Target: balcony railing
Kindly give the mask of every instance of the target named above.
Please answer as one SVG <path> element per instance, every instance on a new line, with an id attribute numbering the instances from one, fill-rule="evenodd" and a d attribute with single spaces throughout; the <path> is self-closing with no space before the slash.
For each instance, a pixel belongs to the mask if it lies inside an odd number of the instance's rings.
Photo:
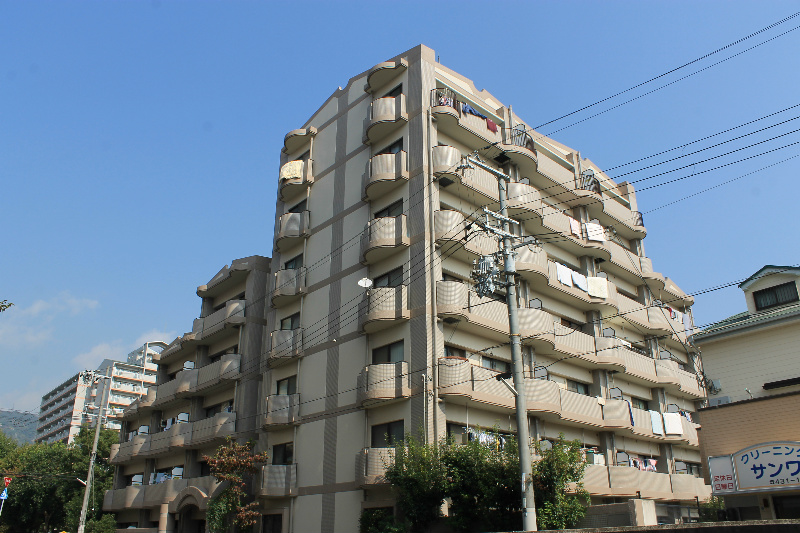
<path id="1" fill-rule="evenodd" d="M 287 465 L 266 465 L 262 466 L 262 476 L 260 491 L 260 495 L 264 497 L 288 497 L 297 495 L 297 464 L 291 464 Z"/>
<path id="2" fill-rule="evenodd" d="M 281 330 L 273 331 L 271 335 L 271 349 L 269 353 L 269 360 L 271 365 L 279 364 L 282 362 L 286 362 L 300 355 L 303 349 L 303 328 L 289 330 Z"/>
<path id="3" fill-rule="evenodd" d="M 364 191 L 365 198 L 369 200 L 374 200 L 384 195 L 392 190 L 401 183 L 407 182 L 409 178 L 408 162 L 408 157 L 406 151 L 400 151 L 396 153 L 381 154 L 373 156 L 370 161 Z"/>
<path id="4" fill-rule="evenodd" d="M 271 395 L 266 398 L 266 408 L 264 426 L 276 426 L 293 424 L 299 420 L 300 394 L 293 394 L 289 395 Z"/>
<path id="5" fill-rule="evenodd" d="M 314 181 L 312 170 L 313 164 L 311 160 L 296 160 L 285 163 L 281 168 L 279 178 L 279 188 L 282 202 L 296 196 L 306 190 Z"/>
<path id="6" fill-rule="evenodd" d="M 385 474 L 387 467 L 393 463 L 394 457 L 394 448 L 365 448 L 356 456 L 356 471 L 355 476 L 357 486 L 364 487 L 386 484 Z"/>
<path id="7" fill-rule="evenodd" d="M 378 141 L 408 122 L 408 115 L 406 111 L 406 99 L 404 93 L 396 97 L 389 97 L 379 98 L 373 101 L 370 108 L 370 117 L 367 122 L 364 142 L 368 144 Z"/>
<path id="8" fill-rule="evenodd" d="M 407 298 L 407 288 L 404 284 L 396 287 L 379 287 L 370 289 L 362 302 L 360 315 L 364 332 L 369 333 L 388 327 L 409 319 L 410 315 Z"/>
<path id="9" fill-rule="evenodd" d="M 399 250 L 410 246 L 410 239 L 408 235 L 406 215 L 402 214 L 394 217 L 383 217 L 374 219 L 368 222 L 362 235 L 361 243 L 362 259 L 363 264 L 371 264 L 386 258 Z"/>
<path id="10" fill-rule="evenodd" d="M 303 267 L 295 269 L 282 269 L 275 273 L 274 278 L 274 289 L 272 292 L 271 301 L 273 307 L 281 307 L 297 299 L 301 296 L 306 293 L 306 269 Z"/>
<path id="11" fill-rule="evenodd" d="M 308 210 L 296 213 L 290 212 L 281 216 L 279 220 L 279 230 L 276 239 L 276 246 L 280 252 L 284 252 L 292 246 L 296 245 L 299 241 L 309 236 L 310 222 L 310 215 Z"/>
<path id="12" fill-rule="evenodd" d="M 408 363 L 404 362 L 373 364 L 365 367 L 358 377 L 358 403 L 362 404 L 408 397 L 411 393 L 409 382 Z"/>
<path id="13" fill-rule="evenodd" d="M 226 328 L 239 326 L 245 323 L 245 316 L 246 300 L 229 300 L 224 307 L 205 317 L 194 320 L 192 332 L 195 336 L 195 342 L 203 344 L 208 344 L 215 336 Z"/>

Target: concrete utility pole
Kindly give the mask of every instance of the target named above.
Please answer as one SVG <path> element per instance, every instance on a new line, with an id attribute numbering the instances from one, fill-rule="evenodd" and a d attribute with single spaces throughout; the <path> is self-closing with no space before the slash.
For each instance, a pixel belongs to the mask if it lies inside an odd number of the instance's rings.
<path id="1" fill-rule="evenodd" d="M 113 367 L 112 363 L 108 368 L 105 376 L 98 376 L 94 371 L 89 375 L 95 380 L 100 380 L 105 379 L 109 381 L 106 384 L 103 396 L 103 400 L 98 409 L 95 432 L 86 483 L 84 496 L 81 511 L 78 529 L 78 533 L 84 533 L 91 487 L 93 482 L 93 471 L 102 423 L 103 410 L 107 404 L 111 386 L 111 374 Z"/>
<path id="2" fill-rule="evenodd" d="M 529 446 L 529 435 L 527 409 L 524 387 L 524 374 L 517 303 L 516 272 L 512 240 L 515 236 L 509 231 L 511 223 L 518 223 L 507 216 L 507 183 L 512 180 L 509 176 L 491 167 L 474 157 L 467 156 L 468 162 L 489 172 L 498 179 L 500 212 L 499 216 L 484 208 L 485 213 L 501 221 L 502 230 L 485 224 L 484 229 L 501 237 L 501 252 L 504 257 L 504 270 L 507 289 L 507 301 L 512 359 L 513 389 L 509 387 L 515 396 L 518 443 L 521 477 L 523 524 L 523 531 L 537 531 L 531 456 Z M 484 268 L 486 274 L 493 275 Z"/>

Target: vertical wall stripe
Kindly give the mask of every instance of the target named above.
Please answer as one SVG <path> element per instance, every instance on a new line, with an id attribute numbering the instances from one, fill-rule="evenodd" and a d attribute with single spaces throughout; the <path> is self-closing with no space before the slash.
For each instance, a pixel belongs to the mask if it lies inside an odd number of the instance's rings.
<path id="1" fill-rule="evenodd" d="M 331 485 L 336 483 L 336 459 L 338 432 L 338 417 L 328 417 L 324 423 L 323 454 L 323 464 L 322 479 L 323 485 Z M 325 383 L 326 387 L 325 410 L 330 411 L 338 407 L 339 357 L 339 347 L 335 346 L 327 350 L 327 357 Z M 329 284 L 329 307 L 328 338 L 340 337 L 341 279 Z M 344 210 L 347 165 L 341 165 L 334 170 L 333 213 L 339 213 Z M 335 522 L 335 493 L 322 494 L 322 508 L 320 532 L 325 533 L 333 533 Z M 345 157 L 347 146 L 347 114 L 337 120 L 335 159 L 339 160 Z M 339 219 L 332 224 L 330 251 L 340 250 L 343 244 L 344 219 Z M 338 274 L 342 269 L 342 254 L 331 254 L 330 276 Z M 329 201 L 322 197 L 320 201 Z"/>

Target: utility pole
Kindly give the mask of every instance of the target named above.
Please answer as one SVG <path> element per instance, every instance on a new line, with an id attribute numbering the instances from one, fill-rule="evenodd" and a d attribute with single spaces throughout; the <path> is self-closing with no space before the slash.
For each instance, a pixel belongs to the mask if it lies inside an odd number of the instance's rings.
<path id="1" fill-rule="evenodd" d="M 511 181 L 510 177 L 472 156 L 467 156 L 467 162 L 488 171 L 498 179 L 500 215 L 484 209 L 487 219 L 492 216 L 501 222 L 501 230 L 488 224 L 482 225 L 483 229 L 499 236 L 504 263 L 505 282 L 507 289 L 507 302 L 512 360 L 513 388 L 509 387 L 515 396 L 518 445 L 522 496 L 523 524 L 523 531 L 537 531 L 536 516 L 532 475 L 532 465 L 529 444 L 529 434 L 527 408 L 524 387 L 524 374 L 517 303 L 516 272 L 514 256 L 514 248 L 528 244 L 528 241 L 516 246 L 512 246 L 512 238 L 517 237 L 509 232 L 511 223 L 518 223 L 508 217 L 507 206 L 507 183 Z M 479 290 L 484 291 L 480 284 L 488 281 L 489 287 L 493 285 L 492 277 L 500 273 L 492 261 L 487 261 L 492 256 L 483 256 L 477 265 L 477 270 L 474 274 L 478 281 Z"/>
<path id="2" fill-rule="evenodd" d="M 102 423 L 102 418 L 104 407 L 106 406 L 110 391 L 111 385 L 111 373 L 113 368 L 113 364 L 108 366 L 105 376 L 99 376 L 96 372 L 92 371 L 89 375 L 94 382 L 98 382 L 103 379 L 108 380 L 105 387 L 102 402 L 99 407 L 96 422 L 96 426 L 86 483 L 84 496 L 81 511 L 78 529 L 78 533 L 84 533 L 91 486 L 93 482 L 93 471 Z"/>

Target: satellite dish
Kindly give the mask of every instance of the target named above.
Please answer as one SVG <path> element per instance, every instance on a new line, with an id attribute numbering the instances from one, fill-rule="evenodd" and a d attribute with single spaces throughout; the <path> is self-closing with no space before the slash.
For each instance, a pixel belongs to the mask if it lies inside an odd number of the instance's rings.
<path id="1" fill-rule="evenodd" d="M 358 283 L 359 286 L 366 289 L 370 288 L 373 284 L 373 281 L 370 279 L 365 277 L 359 280 Z"/>

